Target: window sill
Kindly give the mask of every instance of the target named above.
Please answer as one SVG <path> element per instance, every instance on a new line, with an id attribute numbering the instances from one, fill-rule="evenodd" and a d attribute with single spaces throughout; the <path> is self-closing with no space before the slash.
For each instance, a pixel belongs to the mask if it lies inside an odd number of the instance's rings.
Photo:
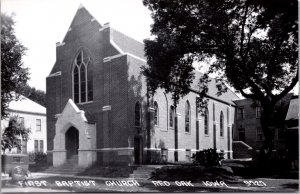
<path id="1" fill-rule="evenodd" d="M 207 134 L 204 135 L 205 137 L 209 137 L 209 135 Z"/>
<path id="2" fill-rule="evenodd" d="M 75 104 L 83 105 L 93 103 L 93 101 L 87 101 L 89 102 L 77 103 Z"/>
<path id="3" fill-rule="evenodd" d="M 160 131 L 164 132 L 168 132 L 168 129 L 164 129 L 160 128 Z"/>

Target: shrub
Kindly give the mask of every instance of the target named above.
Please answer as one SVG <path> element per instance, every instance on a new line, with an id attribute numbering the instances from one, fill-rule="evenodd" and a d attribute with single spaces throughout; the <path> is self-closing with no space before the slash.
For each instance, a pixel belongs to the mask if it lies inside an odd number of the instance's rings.
<path id="1" fill-rule="evenodd" d="M 197 152 L 191 157 L 194 165 L 211 166 L 220 166 L 221 164 L 221 160 L 225 159 L 224 158 L 224 152 L 218 153 L 216 149 L 206 149 Z"/>
<path id="2" fill-rule="evenodd" d="M 27 155 L 29 155 L 29 162 L 35 162 L 37 164 L 47 163 L 47 154 L 43 152 L 31 152 Z"/>

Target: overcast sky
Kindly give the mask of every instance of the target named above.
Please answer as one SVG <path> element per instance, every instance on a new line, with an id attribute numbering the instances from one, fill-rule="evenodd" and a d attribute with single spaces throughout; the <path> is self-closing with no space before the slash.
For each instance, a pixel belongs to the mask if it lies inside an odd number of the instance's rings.
<path id="1" fill-rule="evenodd" d="M 46 78 L 49 74 L 55 62 L 55 56 L 56 42 L 61 42 L 65 35 L 80 4 L 81 4 L 102 24 L 109 22 L 112 27 L 137 40 L 142 42 L 146 38 L 150 38 L 150 26 L 152 22 L 150 15 L 150 11 L 142 4 L 142 0 L 1 0 L 1 11 L 8 14 L 15 13 L 14 19 L 16 22 L 15 29 L 17 38 L 22 42 L 24 46 L 28 48 L 26 55 L 23 59 L 24 65 L 30 68 L 31 78 L 29 85 L 45 91 L 46 89 Z"/>
<path id="2" fill-rule="evenodd" d="M 28 49 L 23 60 L 25 66 L 30 68 L 31 78 L 29 85 L 45 91 L 46 89 L 46 78 L 49 74 L 55 62 L 55 44 L 62 41 L 67 31 L 78 8 L 81 4 L 102 24 L 110 22 L 110 26 L 139 41 L 150 37 L 150 26 L 153 22 L 150 16 L 150 11 L 142 4 L 142 0 L 1 0 L 1 11 L 8 14 L 15 13 L 14 19 L 16 22 L 15 29 L 17 37 Z M 295 92 L 298 93 L 298 84 Z"/>

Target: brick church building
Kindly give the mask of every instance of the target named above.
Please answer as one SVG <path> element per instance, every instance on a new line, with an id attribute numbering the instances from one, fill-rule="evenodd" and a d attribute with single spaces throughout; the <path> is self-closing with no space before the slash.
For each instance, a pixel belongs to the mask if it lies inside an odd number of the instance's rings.
<path id="1" fill-rule="evenodd" d="M 214 78 L 209 84 L 209 102 L 204 115 L 200 114 L 196 106 L 197 93 L 192 92 L 180 100 L 177 106 L 177 119 L 175 124 L 175 112 L 171 95 L 166 93 L 162 90 L 158 90 L 154 97 L 147 98 L 145 77 L 141 73 L 141 67 L 147 64 L 144 54 L 144 44 L 137 41 L 113 29 L 107 24 L 101 25 L 84 7 L 80 6 L 62 43 L 56 43 L 56 61 L 49 75 L 46 79 L 47 123 L 47 139 L 48 161 L 55 166 L 63 165 L 70 158 L 77 158 L 78 166 L 87 167 L 95 163 L 104 164 L 126 164 L 124 165 L 154 163 L 161 161 L 178 162 L 189 161 L 192 154 L 198 150 L 209 148 L 214 148 L 225 151 L 227 157 L 232 157 L 232 130 L 235 118 L 235 106 L 232 100 L 239 98 L 230 90 L 220 96 L 216 96 L 217 90 Z M 195 80 L 192 86 L 196 91 L 200 73 L 195 72 Z M 175 132 L 175 125 L 179 127 Z"/>

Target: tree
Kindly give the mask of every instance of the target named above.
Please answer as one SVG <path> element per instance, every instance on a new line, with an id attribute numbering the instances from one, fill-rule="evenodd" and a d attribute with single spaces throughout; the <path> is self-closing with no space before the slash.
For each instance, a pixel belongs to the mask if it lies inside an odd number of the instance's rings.
<path id="1" fill-rule="evenodd" d="M 34 87 L 28 86 L 30 85 L 26 85 L 21 88 L 20 89 L 20 94 L 21 94 L 26 97 L 35 102 L 43 106 L 45 106 L 45 92 L 41 90 L 39 90 Z"/>
<path id="2" fill-rule="evenodd" d="M 7 109 L 9 103 L 13 100 L 17 100 L 19 97 L 19 95 L 13 95 L 18 93 L 22 86 L 24 86 L 29 78 L 29 74 L 28 69 L 23 67 L 22 58 L 24 56 L 26 48 L 20 42 L 15 35 L 14 28 L 14 22 L 11 16 L 5 14 L 1 14 L 1 118 L 7 117 L 6 109 Z"/>
<path id="3" fill-rule="evenodd" d="M 149 91 L 153 94 L 157 88 L 164 88 L 167 92 L 171 92 L 175 101 L 181 96 L 186 95 L 194 78 L 194 63 L 209 60 L 213 62 L 208 65 L 208 71 L 204 73 L 199 82 L 199 92 L 204 98 L 207 91 L 208 74 L 215 73 L 219 95 L 227 90 L 226 84 L 234 88 L 244 96 L 260 104 L 262 108 L 261 124 L 265 140 L 260 153 L 268 153 L 264 156 L 270 156 L 272 148 L 272 133 L 269 127 L 276 103 L 292 90 L 298 81 L 298 9 L 297 0 L 184 0 L 176 1 L 154 0 L 143 0 L 144 5 L 148 7 L 152 13 L 151 15 L 154 21 L 151 31 L 154 40 L 145 40 L 145 52 L 149 66 L 144 67 L 144 73 L 148 78 Z"/>
<path id="4" fill-rule="evenodd" d="M 17 147 L 15 148 L 21 149 L 22 144 L 21 146 L 20 137 L 23 141 L 27 142 L 29 138 L 30 130 L 29 128 L 25 128 L 24 123 L 19 120 L 18 116 L 14 116 L 10 117 L 8 125 L 4 130 L 2 137 L 1 144 L 3 153 L 7 148 L 10 152 L 11 150 L 11 149 Z"/>

